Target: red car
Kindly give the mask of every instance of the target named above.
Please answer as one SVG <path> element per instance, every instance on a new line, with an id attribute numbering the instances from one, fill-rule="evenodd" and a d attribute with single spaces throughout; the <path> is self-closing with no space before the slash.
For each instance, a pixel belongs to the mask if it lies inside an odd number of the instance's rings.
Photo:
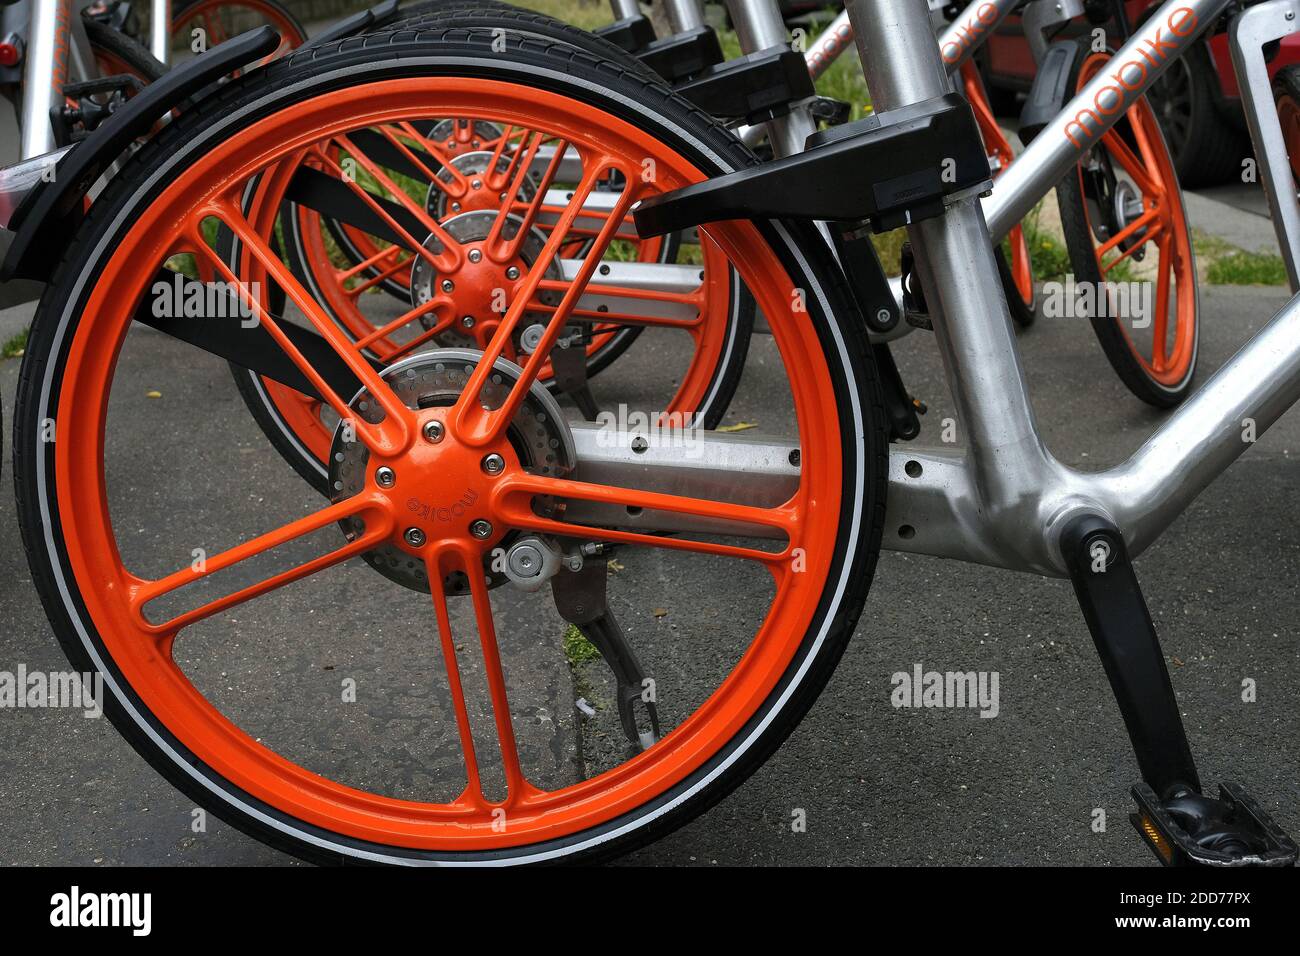
<path id="1" fill-rule="evenodd" d="M 1150 96 L 1159 117 L 1181 181 L 1187 187 L 1211 185 L 1241 176 L 1241 159 L 1251 153 L 1226 33 L 1220 31 L 1171 66 L 1168 72 L 1152 89 Z M 1036 69 L 1017 15 L 1008 18 L 977 57 L 996 111 L 1017 117 L 1016 94 L 1029 90 Z M 1300 63 L 1300 33 L 1283 38 L 1276 55 L 1270 60 L 1270 77 L 1287 64 Z M 1124 7 L 1129 24 L 1140 24 L 1159 4 L 1158 0 L 1125 0 Z M 1112 47 L 1121 44 L 1121 33 L 1112 14 L 1116 4 L 1108 0 L 1097 0 L 1098 21 L 1105 18 Z M 1090 21 L 1081 18 L 1059 38 L 1075 36 L 1093 28 Z"/>

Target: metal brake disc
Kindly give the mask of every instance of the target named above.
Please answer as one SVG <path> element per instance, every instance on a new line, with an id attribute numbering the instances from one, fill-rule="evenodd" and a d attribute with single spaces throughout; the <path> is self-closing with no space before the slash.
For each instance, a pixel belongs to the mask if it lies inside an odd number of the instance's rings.
<path id="1" fill-rule="evenodd" d="M 570 473 L 576 462 L 575 446 L 567 421 L 556 400 L 537 382 L 532 383 L 508 430 L 508 438 L 524 469 L 540 476 L 561 477 Z M 441 349 L 417 354 L 390 366 L 381 376 L 407 408 L 415 409 L 454 405 L 483 354 L 475 350 Z M 359 440 L 346 434 L 344 421 L 335 428 L 329 459 L 330 499 L 336 503 L 358 494 L 365 486 L 370 450 Z M 416 591 L 430 592 L 425 564 L 395 546 L 383 545 L 361 555 L 368 564 L 390 580 Z M 484 408 L 499 407 L 523 372 L 518 365 L 500 357 L 483 392 Z M 364 388 L 352 399 L 350 406 L 362 420 L 373 424 L 383 420 L 384 412 Z M 469 593 L 464 574 L 457 572 L 444 578 L 443 588 L 448 595 Z M 355 517 L 342 520 L 340 526 L 350 541 L 364 532 L 364 521 Z M 507 581 L 505 574 L 491 570 L 491 559 L 485 556 L 484 571 L 490 588 Z M 500 547 L 508 550 L 514 534 L 501 541 Z"/>

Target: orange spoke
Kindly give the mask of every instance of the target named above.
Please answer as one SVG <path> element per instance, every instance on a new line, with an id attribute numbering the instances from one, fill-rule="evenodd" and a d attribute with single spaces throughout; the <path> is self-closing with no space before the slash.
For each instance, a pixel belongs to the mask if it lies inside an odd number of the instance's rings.
<path id="1" fill-rule="evenodd" d="M 1098 247 L 1096 253 L 1099 259 L 1114 248 L 1130 238 L 1143 228 L 1159 217 L 1160 213 L 1158 209 L 1150 209 Z"/>
<path id="2" fill-rule="evenodd" d="M 496 262 L 506 262 L 516 257 L 535 221 L 543 199 L 559 168 L 560 162 L 567 145 L 563 140 L 560 144 L 523 216 L 517 232 L 513 240 L 503 242 L 501 236 L 508 214 L 514 210 L 519 192 L 529 173 L 533 158 L 540 147 L 543 134 L 537 132 L 527 150 L 520 149 L 515 152 L 515 159 L 526 153 L 493 225 L 484 247 L 490 259 Z"/>
<path id="3" fill-rule="evenodd" d="M 797 523 L 797 510 L 788 504 L 773 509 L 540 476 L 519 472 L 504 479 L 493 489 L 493 508 L 511 527 L 665 549 L 689 551 L 752 560 L 771 565 L 785 562 Z M 531 501 L 539 495 L 687 515 L 735 524 L 738 537 L 752 534 L 754 525 L 783 531 L 788 546 L 782 552 L 770 552 L 747 547 L 652 534 L 591 527 L 542 517 L 535 513 Z"/>
<path id="4" fill-rule="evenodd" d="M 508 125 L 493 149 L 491 158 L 484 176 L 492 190 L 499 191 L 505 183 L 509 181 L 510 175 L 519 159 L 519 150 L 515 150 L 511 163 L 505 172 L 497 174 L 497 168 L 514 131 L 514 125 Z M 527 131 L 521 130 L 521 134 L 526 134 Z"/>
<path id="5" fill-rule="evenodd" d="M 513 342 L 514 333 L 533 299 L 545 273 L 551 266 L 565 240 L 568 231 L 602 175 L 608 172 L 622 172 L 611 162 L 594 163 L 574 193 L 573 198 L 524 279 L 497 332 L 471 376 L 451 415 L 453 429 L 465 443 L 480 447 L 494 440 L 510 423 L 531 384 L 535 381 L 579 298 L 583 294 L 611 239 L 616 227 L 638 196 L 631 177 L 625 177 L 628 184 L 589 254 L 582 260 L 577 274 L 548 323 L 535 351 L 531 354 L 520 378 L 513 386 L 499 410 L 482 409 L 480 394 L 496 360 L 502 356 L 507 343 Z"/>
<path id="6" fill-rule="evenodd" d="M 1102 145 L 1115 161 L 1119 163 L 1134 181 L 1148 202 L 1162 202 L 1164 198 L 1164 190 L 1149 176 L 1146 165 L 1131 152 L 1128 145 L 1112 128 L 1103 136 Z"/>
<path id="7" fill-rule="evenodd" d="M 461 196 L 468 190 L 468 178 L 453 165 L 451 155 L 438 143 L 418 132 L 409 121 L 403 121 L 396 126 L 409 138 L 414 140 L 422 150 L 430 154 L 442 168 L 439 175 L 445 173 L 452 176 L 452 183 L 439 180 L 435 177 L 434 184 L 454 198 Z"/>
<path id="8" fill-rule="evenodd" d="M 1160 372 L 1167 363 L 1166 339 L 1168 322 L 1169 294 L 1169 287 L 1171 276 L 1172 243 L 1167 238 L 1156 245 L 1160 259 L 1158 272 L 1153 330 L 1152 368 Z"/>
<path id="9" fill-rule="evenodd" d="M 384 499 L 359 495 L 330 506 L 206 559 L 200 571 L 191 566 L 154 581 L 139 582 L 132 594 L 133 608 L 151 634 L 170 637 L 184 627 L 341 562 L 373 547 L 391 532 L 393 523 Z M 234 566 L 350 517 L 361 517 L 365 523 L 366 532 L 341 547 L 253 584 L 248 585 L 156 625 L 150 624 L 144 616 L 144 608 L 149 602 L 217 572 Z"/>
<path id="10" fill-rule="evenodd" d="M 482 810 L 488 803 L 483 795 L 481 780 L 470 720 L 458 663 L 455 639 L 452 632 L 446 595 L 441 583 L 445 572 L 438 554 L 430 554 L 425 563 L 432 596 L 443 658 L 467 775 L 467 788 L 460 800 Z"/>
<path id="11" fill-rule="evenodd" d="M 1134 244 L 1131 248 L 1123 252 L 1108 263 L 1101 265 L 1101 272 L 1107 273 L 1120 263 L 1134 254 L 1147 243 L 1156 241 L 1163 235 L 1165 231 L 1163 222 L 1158 222 L 1148 230 L 1143 242 Z"/>
<path id="12" fill-rule="evenodd" d="M 508 792 L 508 803 L 515 803 L 539 792 L 527 780 L 521 768 L 491 606 L 480 557 L 469 548 L 459 552 L 460 561 L 469 584 L 491 700 Z"/>
<path id="13" fill-rule="evenodd" d="M 421 203 L 417 203 L 389 177 L 381 168 L 362 152 L 343 134 L 335 138 L 353 158 L 401 205 L 443 246 L 443 252 L 435 254 L 426 249 L 424 243 L 412 236 L 379 206 L 370 193 L 355 182 L 353 177 L 343 175 L 341 167 L 328 157 L 324 157 L 337 174 L 409 243 L 412 251 L 422 255 L 440 271 L 450 271 L 460 265 L 460 244 L 436 222 Z"/>
<path id="14" fill-rule="evenodd" d="M 377 424 L 356 420 L 357 437 L 373 452 L 395 455 L 410 445 L 412 432 L 409 426 L 410 412 L 349 340 L 346 335 L 322 310 L 289 269 L 236 208 L 228 200 L 211 208 L 210 212 L 230 228 L 245 249 L 267 272 L 301 311 L 385 412 L 385 418 Z M 291 342 L 277 323 L 235 275 L 221 257 L 203 241 L 199 226 L 200 218 L 192 228 L 197 247 L 207 256 L 214 267 L 239 293 L 268 332 L 341 418 L 354 418 L 346 400 L 335 393 L 306 358 Z"/>
<path id="15" fill-rule="evenodd" d="M 455 304 L 450 300 L 442 295 L 403 313 L 396 319 L 366 335 L 356 341 L 356 348 L 365 348 L 399 330 L 429 312 L 436 311 L 440 308 L 451 310 Z M 450 323 L 445 319 L 434 331 L 441 331 Z"/>

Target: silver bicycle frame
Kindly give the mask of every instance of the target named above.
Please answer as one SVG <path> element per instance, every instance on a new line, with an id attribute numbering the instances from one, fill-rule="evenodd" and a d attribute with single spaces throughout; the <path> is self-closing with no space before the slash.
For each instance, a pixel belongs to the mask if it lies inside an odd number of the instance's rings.
<path id="1" fill-rule="evenodd" d="M 1232 359 L 1212 377 L 1126 462 L 1103 472 L 1081 473 L 1057 461 L 1041 442 L 1030 403 L 1004 293 L 997 276 L 984 210 L 976 200 L 960 199 L 940 217 L 909 226 L 964 444 L 963 449 L 900 447 L 891 449 L 885 544 L 891 548 L 1058 576 L 1066 573 L 1058 541 L 1063 526 L 1079 513 L 1099 513 L 1116 524 L 1134 556 L 1147 548 L 1192 499 L 1248 447 L 1242 431 L 1253 423 L 1253 434 L 1261 434 L 1300 397 L 1300 299 L 1293 299 Z M 1090 141 L 1100 134 L 1088 117 L 1077 119 L 1081 101 L 1116 116 L 1155 79 L 1159 65 L 1174 57 L 1169 34 L 1189 43 L 1224 9 L 1223 0 L 1169 0 L 1117 55 L 1123 86 L 1110 87 L 1111 70 L 1098 77 L 1035 141 L 1044 168 L 1065 172 L 1076 152 L 1068 133 Z M 935 47 L 922 7 L 913 0 L 848 0 L 874 104 L 882 112 L 939 95 L 948 89 L 946 68 Z M 1257 109 L 1267 99 L 1267 77 L 1239 76 L 1243 86 L 1254 81 L 1252 130 L 1278 125 L 1277 115 Z M 1286 8 L 1294 0 L 1273 0 L 1257 9 Z M 1130 61 L 1140 50 L 1151 50 L 1151 60 Z"/>
<path id="2" fill-rule="evenodd" d="M 151 16 L 150 23 L 150 51 L 157 60 L 165 65 L 170 65 L 171 46 L 170 41 L 171 13 L 172 7 L 171 0 L 151 0 L 150 9 Z"/>
<path id="3" fill-rule="evenodd" d="M 20 158 L 25 161 L 53 151 L 56 145 L 49 111 L 62 100 L 63 88 L 69 82 L 82 81 L 96 76 L 97 72 L 81 18 L 74 10 L 72 0 L 27 0 L 11 14 L 20 21 L 26 11 L 26 46 L 22 87 L 18 117 L 20 128 Z"/>

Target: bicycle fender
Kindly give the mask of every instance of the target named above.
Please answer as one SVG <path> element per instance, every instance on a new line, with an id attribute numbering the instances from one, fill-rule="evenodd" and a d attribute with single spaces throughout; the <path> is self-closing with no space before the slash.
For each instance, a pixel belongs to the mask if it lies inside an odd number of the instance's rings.
<path id="1" fill-rule="evenodd" d="M 1079 45 L 1073 41 L 1060 41 L 1050 45 L 1037 71 L 1020 119 L 1019 137 L 1026 146 L 1064 107 L 1074 93 L 1069 87 L 1069 79 L 1080 51 Z"/>
<path id="2" fill-rule="evenodd" d="M 0 281 L 22 278 L 48 282 L 56 264 L 62 259 L 62 248 L 84 218 L 85 196 L 104 172 L 139 138 L 147 135 L 163 116 L 232 72 L 271 54 L 280 44 L 279 34 L 267 25 L 231 39 L 173 69 L 126 102 L 59 160 L 52 180 L 39 182 L 16 209 L 8 227 L 16 233 L 0 268 Z"/>

